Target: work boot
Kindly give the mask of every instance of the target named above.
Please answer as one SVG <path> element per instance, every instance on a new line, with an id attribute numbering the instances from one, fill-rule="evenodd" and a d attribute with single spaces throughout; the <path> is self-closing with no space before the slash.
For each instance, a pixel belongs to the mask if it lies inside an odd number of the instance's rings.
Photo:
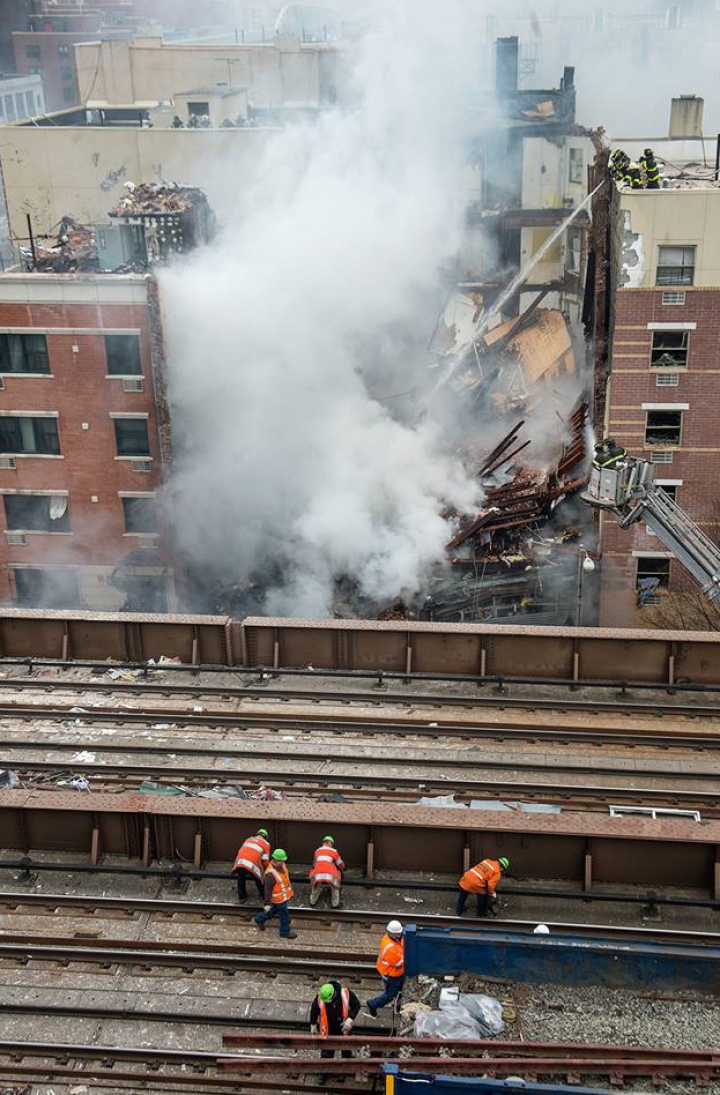
<path id="1" fill-rule="evenodd" d="M 265 931 L 266 926 L 264 922 L 259 922 L 256 917 L 252 917 L 251 920 L 260 931 Z"/>
<path id="2" fill-rule="evenodd" d="M 339 908 L 341 901 L 341 894 L 340 889 L 336 887 L 332 887 L 331 892 L 331 908 Z"/>
<path id="3" fill-rule="evenodd" d="M 377 1019 L 377 1009 L 368 1002 L 366 1006 L 369 1013 L 372 1018 Z"/>
<path id="4" fill-rule="evenodd" d="M 319 900 L 321 889 L 319 885 L 312 885 L 311 890 L 309 902 L 311 907 L 315 907 Z"/>
<path id="5" fill-rule="evenodd" d="M 297 934 L 298 933 L 293 930 L 291 930 L 287 935 L 283 936 L 282 937 L 282 938 L 291 939 L 295 939 L 297 938 Z"/>

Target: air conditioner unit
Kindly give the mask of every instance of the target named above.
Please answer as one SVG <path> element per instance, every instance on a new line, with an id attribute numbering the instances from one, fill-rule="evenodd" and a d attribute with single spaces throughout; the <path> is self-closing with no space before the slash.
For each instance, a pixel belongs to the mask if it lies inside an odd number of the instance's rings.
<path id="1" fill-rule="evenodd" d="M 122 382 L 122 391 L 128 393 L 139 393 L 143 392 L 144 388 L 143 378 L 124 379 Z"/>
<path id="2" fill-rule="evenodd" d="M 159 545 L 159 536 L 157 535 L 148 534 L 138 537 L 138 547 L 145 549 L 156 549 Z"/>
<path id="3" fill-rule="evenodd" d="M 28 534 L 21 532 L 6 531 L 6 537 L 8 545 L 22 546 L 28 544 Z"/>
<path id="4" fill-rule="evenodd" d="M 679 373 L 658 373 L 656 376 L 656 386 L 679 386 Z"/>
<path id="5" fill-rule="evenodd" d="M 150 460 L 132 460 L 131 465 L 132 471 L 138 473 L 149 474 L 152 469 L 152 464 Z"/>
<path id="6" fill-rule="evenodd" d="M 11 456 L 0 456 L 0 469 L 11 470 L 16 470 L 16 461 L 15 457 Z"/>
<path id="7" fill-rule="evenodd" d="M 671 463 L 673 462 L 673 450 L 667 450 L 663 451 L 659 450 L 655 450 L 651 452 L 650 461 L 652 464 Z"/>
<path id="8" fill-rule="evenodd" d="M 3 377 L 0 377 L 0 390 L 5 388 L 5 381 Z"/>

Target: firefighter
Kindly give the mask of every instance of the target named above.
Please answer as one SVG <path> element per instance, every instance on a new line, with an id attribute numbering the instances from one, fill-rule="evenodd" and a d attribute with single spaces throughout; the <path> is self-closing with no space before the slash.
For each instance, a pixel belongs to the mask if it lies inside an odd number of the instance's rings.
<path id="1" fill-rule="evenodd" d="M 623 183 L 633 189 L 643 189 L 643 179 L 641 170 L 639 165 L 633 161 L 629 161 L 623 177 Z"/>
<path id="2" fill-rule="evenodd" d="M 270 862 L 264 877 L 264 907 L 262 912 L 252 919 L 260 930 L 265 930 L 266 921 L 278 915 L 280 922 L 279 934 L 283 938 L 293 939 L 297 937 L 297 933 L 291 929 L 291 920 L 289 910 L 289 901 L 293 894 L 287 867 L 287 853 L 282 849 L 275 849 L 270 858 Z"/>
<path id="3" fill-rule="evenodd" d="M 387 926 L 386 933 L 381 940 L 376 967 L 381 976 L 384 986 L 384 991 L 378 996 L 367 1001 L 367 1007 L 370 1014 L 373 1018 L 377 1018 L 377 1011 L 392 1001 L 396 1000 L 396 1010 L 399 1006 L 399 998 L 404 982 L 404 945 L 402 924 L 396 920 L 391 920 Z"/>
<path id="4" fill-rule="evenodd" d="M 645 173 L 645 183 L 647 189 L 660 189 L 660 169 L 655 158 L 652 148 L 646 148 L 639 162 L 641 167 Z"/>
<path id="5" fill-rule="evenodd" d="M 611 177 L 619 183 L 623 180 L 626 170 L 630 162 L 629 158 L 625 152 L 620 149 L 616 149 L 612 154 L 610 158 L 608 171 Z"/>
<path id="6" fill-rule="evenodd" d="M 489 904 L 497 900 L 496 887 L 501 878 L 503 873 L 509 870 L 510 864 L 506 857 L 502 857 L 498 860 L 485 859 L 464 873 L 459 882 L 459 891 L 456 907 L 456 915 L 462 917 L 469 893 L 476 893 L 476 915 L 479 919 L 487 915 Z"/>
<path id="7" fill-rule="evenodd" d="M 246 839 L 238 851 L 232 870 L 237 879 L 238 900 L 241 905 L 246 899 L 246 880 L 251 879 L 257 888 L 261 902 L 264 896 L 263 880 L 270 856 L 269 832 L 261 827 L 254 836 Z"/>
<path id="8" fill-rule="evenodd" d="M 318 902 L 324 888 L 329 889 L 332 909 L 341 905 L 341 892 L 342 876 L 345 869 L 345 864 L 335 846 L 334 838 L 330 836 L 325 836 L 320 847 L 314 852 L 313 865 L 309 873 L 311 882 L 310 905 L 314 907 Z"/>
<path id="9" fill-rule="evenodd" d="M 627 450 L 623 447 L 617 444 L 614 439 L 608 438 L 606 442 L 607 452 L 607 456 L 603 466 L 608 467 L 614 467 L 627 457 Z"/>
<path id="10" fill-rule="evenodd" d="M 353 1028 L 361 1006 L 359 999 L 351 989 L 343 987 L 339 981 L 331 980 L 322 985 L 312 1001 L 310 1012 L 310 1031 L 312 1035 L 318 1035 L 321 1039 L 330 1036 L 348 1036 Z M 335 1049 L 321 1049 L 320 1054 L 321 1058 L 335 1058 Z M 342 1058 L 349 1058 L 353 1055 L 350 1050 L 341 1050 Z M 320 1079 L 320 1084 L 325 1084 L 328 1078 L 323 1074 Z"/>

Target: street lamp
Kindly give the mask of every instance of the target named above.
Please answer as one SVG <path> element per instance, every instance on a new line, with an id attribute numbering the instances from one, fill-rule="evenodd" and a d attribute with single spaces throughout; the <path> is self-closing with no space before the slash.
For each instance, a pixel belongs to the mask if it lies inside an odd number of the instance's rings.
<path id="1" fill-rule="evenodd" d="M 578 555 L 576 608 L 575 615 L 575 626 L 580 626 L 583 574 L 595 571 L 595 564 L 588 552 L 581 544 Z"/>

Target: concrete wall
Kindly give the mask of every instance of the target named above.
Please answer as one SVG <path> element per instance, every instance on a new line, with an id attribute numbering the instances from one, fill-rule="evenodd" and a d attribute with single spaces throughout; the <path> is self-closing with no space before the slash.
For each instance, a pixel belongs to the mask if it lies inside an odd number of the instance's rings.
<path id="1" fill-rule="evenodd" d="M 248 101 L 254 108 L 273 109 L 285 106 L 317 108 L 325 101 L 332 102 L 339 92 L 342 55 L 338 47 L 324 44 L 301 44 L 296 38 L 286 37 L 264 45 L 196 46 L 163 44 L 160 40 L 112 40 L 77 45 L 75 53 L 81 102 L 124 105 L 172 99 L 175 93 L 210 86 L 220 82 L 248 89 Z"/>
<path id="2" fill-rule="evenodd" d="M 215 191 L 226 182 L 221 166 L 231 160 L 237 186 L 242 185 L 243 168 L 256 160 L 273 130 L 254 129 L 178 130 L 127 128 L 74 128 L 0 127 L 0 154 L 11 235 L 27 237 L 26 213 L 30 213 L 36 233 L 46 233 L 68 212 L 86 223 L 107 222 L 107 212 L 116 204 L 123 191 L 124 182 L 175 180 L 206 189 L 212 204 Z"/>

